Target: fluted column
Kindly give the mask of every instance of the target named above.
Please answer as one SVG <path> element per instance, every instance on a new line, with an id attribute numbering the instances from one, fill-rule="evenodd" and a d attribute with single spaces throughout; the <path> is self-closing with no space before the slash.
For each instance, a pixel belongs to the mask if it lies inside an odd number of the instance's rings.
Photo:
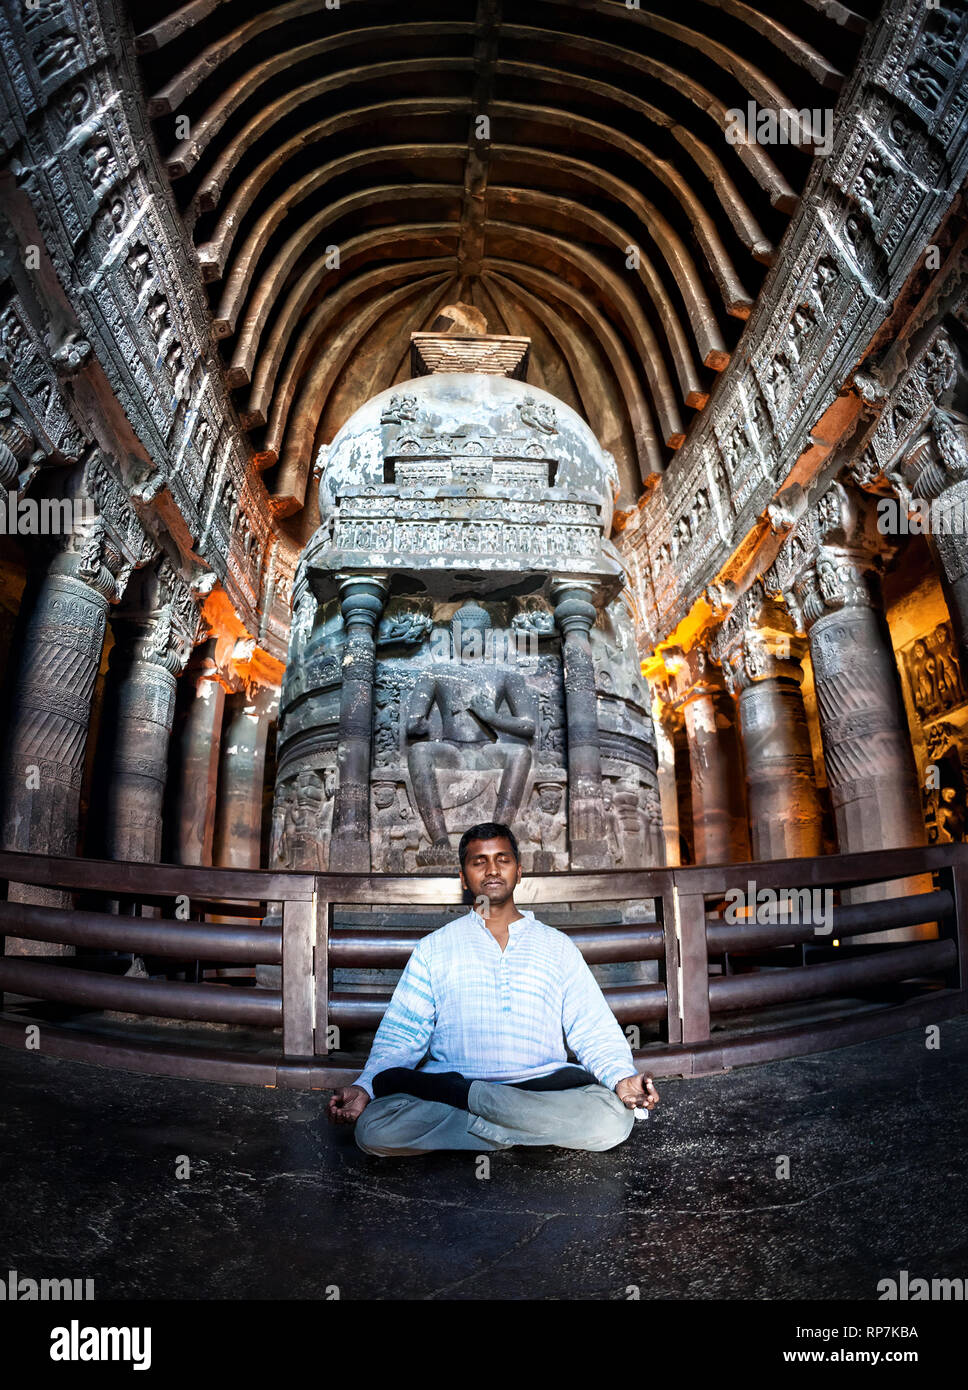
<path id="1" fill-rule="evenodd" d="M 881 603 L 877 572 L 886 545 L 876 526 L 873 501 L 855 489 L 836 482 L 801 521 L 774 567 L 808 634 L 824 759 L 836 827 L 838 849 L 843 853 L 917 846 L 926 840 L 918 776 L 893 649 Z M 921 875 L 843 891 L 842 902 L 862 902 L 928 891 L 931 876 Z M 928 924 L 851 938 L 855 944 L 883 944 L 935 936 L 935 926 Z"/>
<path id="2" fill-rule="evenodd" d="M 332 871 L 368 873 L 370 868 L 370 770 L 375 664 L 374 633 L 386 600 L 387 586 L 383 576 L 361 576 L 343 577 L 340 583 L 340 600 L 346 635 L 346 644 L 343 658 L 338 745 L 339 780 L 335 796 L 329 864 Z"/>
<path id="3" fill-rule="evenodd" d="M 109 604 L 118 591 L 111 573 L 101 564 L 98 544 L 81 553 L 61 553 L 54 558 L 36 597 L 22 646 L 6 744 L 4 776 L 3 848 L 50 855 L 74 855 L 77 850 L 81 787 L 94 688 L 103 650 Z M 10 900 L 64 906 L 70 897 L 58 891 L 11 883 Z M 73 948 L 7 937 L 7 954 L 73 954 Z"/>
<path id="4" fill-rule="evenodd" d="M 925 832 L 916 765 L 893 650 L 879 603 L 872 551 L 846 545 L 821 547 L 815 562 L 801 573 L 794 590 L 808 630 L 826 772 L 836 824 L 839 850 L 849 852 L 925 844 Z"/>
<path id="5" fill-rule="evenodd" d="M 968 420 L 952 411 L 935 408 L 929 428 L 906 454 L 901 467 L 904 483 L 910 490 L 912 500 L 929 504 L 927 519 L 927 539 L 942 569 L 960 663 L 968 671 Z M 921 529 L 920 517 L 915 529 Z"/>
<path id="6" fill-rule="evenodd" d="M 769 860 L 819 855 L 822 845 L 821 809 L 816 784 L 806 713 L 801 692 L 804 639 L 796 634 L 790 614 L 757 584 L 742 597 L 722 631 L 719 647 L 728 683 L 738 696 L 739 719 L 745 765 L 752 859 Z"/>
<path id="7" fill-rule="evenodd" d="M 226 690 L 217 678 L 215 665 L 211 657 L 204 656 L 190 663 L 182 679 L 190 683 L 191 695 L 177 740 L 179 780 L 174 837 L 175 857 L 180 864 L 212 865 L 213 859 L 217 783 Z"/>
<path id="8" fill-rule="evenodd" d="M 174 629 L 170 604 L 166 604 L 144 621 L 120 618 L 114 622 L 115 644 L 110 658 L 108 710 L 113 717 L 113 728 L 107 731 L 113 739 L 106 807 L 105 846 L 109 858 L 157 863 L 161 855 L 163 804 L 176 691 L 176 675 L 187 654 L 179 645 Z"/>
<path id="9" fill-rule="evenodd" d="M 684 658 L 674 677 L 677 704 L 681 707 L 688 741 L 695 862 L 708 864 L 747 861 L 750 851 L 741 757 L 736 730 L 736 707 L 724 685 L 721 674 L 699 647 Z"/>
<path id="10" fill-rule="evenodd" d="M 233 696 L 229 702 L 222 734 L 215 836 L 215 862 L 221 867 L 254 869 L 261 867 L 261 839 L 265 790 L 265 762 L 269 729 L 278 711 L 279 691 L 272 687 L 259 686 L 250 694 Z"/>
<path id="11" fill-rule="evenodd" d="M 655 731 L 657 755 L 657 778 L 660 807 L 663 848 L 662 862 L 667 868 L 681 863 L 680 837 L 680 812 L 675 773 L 675 723 L 683 718 L 667 701 L 660 692 L 654 691 L 652 706 L 653 727 Z"/>
<path id="12" fill-rule="evenodd" d="M 597 869 L 609 867 L 611 862 L 606 838 L 602 784 L 600 740 L 595 675 L 589 634 L 598 612 L 591 600 L 593 586 L 561 581 L 553 584 L 555 620 L 562 634 L 563 666 L 567 731 L 570 858 L 572 869 Z"/>

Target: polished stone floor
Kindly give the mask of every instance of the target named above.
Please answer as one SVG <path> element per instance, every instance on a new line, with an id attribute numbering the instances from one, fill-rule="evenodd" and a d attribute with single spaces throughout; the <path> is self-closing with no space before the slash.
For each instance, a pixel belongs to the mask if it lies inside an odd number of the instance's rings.
<path id="1" fill-rule="evenodd" d="M 0 1049 L 0 1268 L 33 1277 L 94 1277 L 96 1298 L 326 1298 L 337 1285 L 342 1300 L 625 1299 L 634 1285 L 642 1298 L 875 1299 L 877 1281 L 908 1269 L 910 1276 L 968 1278 L 968 1018 L 941 1024 L 940 1049 L 930 1050 L 917 1029 L 875 1043 L 695 1080 L 660 1083 L 661 1105 L 619 1148 L 604 1154 L 517 1148 L 490 1156 L 489 1176 L 473 1154 L 442 1154 L 405 1160 L 372 1158 L 358 1150 L 349 1131 L 332 1129 L 322 1116 L 327 1094 L 191 1083 L 129 1074 Z"/>

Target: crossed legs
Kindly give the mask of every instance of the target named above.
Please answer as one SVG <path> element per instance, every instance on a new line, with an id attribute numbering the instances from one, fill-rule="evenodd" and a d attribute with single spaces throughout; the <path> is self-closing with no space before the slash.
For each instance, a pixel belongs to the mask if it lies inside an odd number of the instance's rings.
<path id="1" fill-rule="evenodd" d="M 400 1092 L 377 1097 L 368 1104 L 356 1124 L 355 1141 L 366 1152 L 381 1156 L 402 1156 L 444 1149 L 483 1151 L 525 1145 L 600 1151 L 614 1147 L 626 1139 L 634 1126 L 634 1116 L 613 1091 L 597 1083 L 576 1086 L 565 1090 L 537 1091 L 477 1080 L 468 1083 L 467 1110 L 449 1103 Z"/>

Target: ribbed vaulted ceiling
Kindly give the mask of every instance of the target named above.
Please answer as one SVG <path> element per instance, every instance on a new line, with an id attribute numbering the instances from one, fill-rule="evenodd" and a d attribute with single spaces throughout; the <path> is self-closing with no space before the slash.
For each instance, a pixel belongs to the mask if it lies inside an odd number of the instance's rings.
<path id="1" fill-rule="evenodd" d="M 484 311 L 491 331 L 532 337 L 530 380 L 577 408 L 618 460 L 626 505 L 641 493 L 642 481 L 665 467 L 734 349 L 810 168 L 811 150 L 793 145 L 730 144 L 725 135 L 730 107 L 829 109 L 854 61 L 875 0 L 853 0 L 862 15 L 830 0 L 787 0 L 771 14 L 736 0 L 662 0 L 637 8 L 620 0 L 427 1 L 295 0 L 255 9 L 239 0 L 197 0 L 178 9 L 142 0 L 130 6 L 148 112 L 210 295 L 214 329 L 246 429 L 280 515 L 302 510 L 315 451 L 367 397 L 409 376 L 409 332 L 430 327 L 442 306 L 461 298 Z M 301 535 L 314 523 L 309 505 L 293 525 Z"/>

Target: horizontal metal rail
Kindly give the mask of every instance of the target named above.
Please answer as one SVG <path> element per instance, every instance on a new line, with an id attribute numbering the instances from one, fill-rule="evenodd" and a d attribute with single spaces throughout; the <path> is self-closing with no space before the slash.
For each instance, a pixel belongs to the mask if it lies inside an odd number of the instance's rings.
<path id="1" fill-rule="evenodd" d="M 279 964 L 282 957 L 281 931 L 246 926 L 200 923 L 176 920 L 128 918 L 108 913 L 14 903 L 0 903 L 0 934 L 47 942 L 87 947 L 101 947 L 127 952 L 188 960 L 208 960 L 229 962 Z"/>
<path id="2" fill-rule="evenodd" d="M 948 1016 L 968 1006 L 968 845 L 945 845 L 765 863 L 536 875 L 524 879 L 515 895 L 520 907 L 570 906 L 554 918 L 591 965 L 656 961 L 658 981 L 604 986 L 605 997 L 619 1023 L 658 1024 L 660 1042 L 647 1051 L 688 1072 L 728 1055 L 759 1060 L 821 1046 L 820 1037 L 880 1036 L 908 1020 Z M 80 909 L 10 900 L 0 904 L 0 934 L 94 951 L 130 953 L 164 960 L 281 967 L 281 989 L 107 975 L 113 963 L 95 955 L 45 960 L 27 956 L 0 956 L 0 990 L 20 999 L 0 1020 L 0 1041 L 16 1045 L 32 1000 L 164 1018 L 282 1030 L 281 1051 L 253 1056 L 147 1040 L 141 1035 L 118 1042 L 116 1020 L 110 1045 L 81 1018 L 60 1029 L 45 1015 L 45 1049 L 90 1059 L 102 1045 L 117 1065 L 143 1064 L 178 1074 L 307 1086 L 351 1079 L 326 1061 L 333 1029 L 372 1030 L 384 1014 L 389 994 L 333 991 L 333 968 L 401 968 L 422 936 L 422 911 L 467 908 L 455 877 L 300 873 L 94 861 L 0 852 L 0 879 L 81 896 Z M 820 934 L 812 922 L 724 922 L 721 907 L 731 889 L 775 889 L 779 898 L 806 889 L 846 890 L 890 883 L 932 874 L 937 884 L 931 892 L 834 906 Z M 865 990 L 907 983 L 904 1000 L 858 1009 L 848 1004 L 838 1029 L 828 1019 L 784 1029 L 765 1019 L 746 1042 L 712 1037 L 710 1017 L 738 1011 L 763 1011 L 824 996 L 863 997 Z M 939 939 L 902 945 L 864 941 L 864 955 L 773 964 L 765 955 L 774 947 L 816 945 L 936 922 Z M 709 961 L 726 953 L 748 957 L 748 973 L 709 976 Z M 175 901 L 187 899 L 188 921 L 174 915 Z M 122 906 L 122 913 L 97 909 L 105 900 Z M 334 906 L 344 909 L 344 922 L 334 926 Z M 623 903 L 622 922 L 609 908 Z"/>
<path id="3" fill-rule="evenodd" d="M 661 959 L 664 951 L 663 933 L 660 927 L 619 927 L 610 926 L 563 929 L 590 964 L 617 963 Z M 385 931 L 365 933 L 355 928 L 351 931 L 336 929 L 330 935 L 329 958 L 332 967 L 403 967 L 422 936 L 410 932 L 393 934 Z"/>
<path id="4" fill-rule="evenodd" d="M 6 957 L 0 960 L 0 989 L 12 993 L 84 1007 L 206 1022 L 233 1023 L 272 1027 L 282 1024 L 281 993 L 274 989 L 237 989 L 229 986 L 161 981 L 65 968 L 55 964 L 37 963 L 28 958 Z"/>
<path id="5" fill-rule="evenodd" d="M 807 968 L 780 968 L 762 973 L 712 978 L 709 982 L 710 1009 L 716 1012 L 798 1001 L 821 996 L 849 993 L 878 984 L 947 971 L 957 963 L 957 948 L 952 940 L 911 944 L 889 949 L 876 956 L 815 964 Z"/>
<path id="6" fill-rule="evenodd" d="M 663 1019 L 667 1009 L 667 996 L 664 984 L 647 983 L 603 988 L 603 995 L 619 1022 L 634 1022 Z M 329 1018 L 332 1023 L 347 1029 L 373 1030 L 378 1026 L 387 1006 L 389 995 L 372 992 L 350 993 L 337 991 L 330 994 Z"/>
<path id="7" fill-rule="evenodd" d="M 711 954 L 747 951 L 788 944 L 816 943 L 827 944 L 834 939 L 945 920 L 954 914 L 954 898 L 948 890 L 942 890 L 898 899 L 884 899 L 873 902 L 832 907 L 829 923 L 823 923 L 823 932 L 818 934 L 816 925 L 808 923 L 724 923 L 717 917 L 707 918 L 706 938 Z"/>

